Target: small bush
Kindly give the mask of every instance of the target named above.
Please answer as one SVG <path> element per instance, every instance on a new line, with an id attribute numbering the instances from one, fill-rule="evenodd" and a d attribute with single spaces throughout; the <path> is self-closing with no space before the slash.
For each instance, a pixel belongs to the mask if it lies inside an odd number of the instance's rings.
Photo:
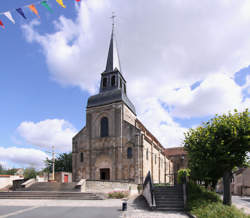
<path id="1" fill-rule="evenodd" d="M 214 192 L 206 190 L 205 188 L 189 181 L 188 186 L 188 195 L 187 208 L 185 208 L 198 218 L 250 218 L 250 215 L 247 215 L 233 206 L 229 206 L 225 205 L 222 204 L 222 201 L 219 196 Z"/>
<path id="2" fill-rule="evenodd" d="M 190 175 L 190 169 L 186 168 L 187 169 L 182 169 L 178 170 L 177 181 L 180 185 L 181 184 L 185 183 L 186 179 L 186 177 L 189 177 Z"/>
<path id="3" fill-rule="evenodd" d="M 116 191 L 108 193 L 108 198 L 113 198 L 118 199 L 125 198 L 129 196 L 129 192 L 127 191 Z"/>

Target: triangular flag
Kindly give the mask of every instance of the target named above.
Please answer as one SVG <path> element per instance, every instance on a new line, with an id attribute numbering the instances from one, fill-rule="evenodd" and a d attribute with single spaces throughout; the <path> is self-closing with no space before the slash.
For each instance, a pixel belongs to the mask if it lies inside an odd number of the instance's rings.
<path id="1" fill-rule="evenodd" d="M 0 19 L 0 26 L 2 26 L 2 28 L 6 28 L 5 27 L 2 21 Z"/>
<path id="2" fill-rule="evenodd" d="M 9 12 L 4 12 L 4 14 L 14 25 L 15 23 L 15 21 L 12 16 L 10 12 L 8 11 Z"/>
<path id="3" fill-rule="evenodd" d="M 22 9 L 23 8 L 19 8 L 15 10 L 25 19 L 27 19 Z"/>
<path id="4" fill-rule="evenodd" d="M 76 0 L 76 2 L 80 2 L 82 0 Z"/>
<path id="5" fill-rule="evenodd" d="M 52 10 L 48 4 L 47 1 L 42 1 L 41 4 L 42 5 L 51 12 L 52 12 Z"/>
<path id="6" fill-rule="evenodd" d="M 66 8 L 66 7 L 63 2 L 63 0 L 56 0 L 58 4 L 64 8 Z"/>
<path id="7" fill-rule="evenodd" d="M 39 18 L 39 16 L 38 12 L 36 8 L 33 4 L 28 6 L 31 11 L 34 12 Z"/>

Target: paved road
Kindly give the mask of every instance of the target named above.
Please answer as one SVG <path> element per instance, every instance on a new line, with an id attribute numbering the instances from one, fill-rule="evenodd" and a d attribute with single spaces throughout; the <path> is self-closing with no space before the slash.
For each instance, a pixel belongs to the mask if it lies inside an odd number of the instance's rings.
<path id="1" fill-rule="evenodd" d="M 103 207 L 105 208 L 99 207 L 28 207 L 24 208 L 18 207 L 5 208 L 0 206 L 0 210 L 2 215 L 0 217 L 3 218 L 41 218 L 67 218 L 71 217 L 78 218 L 117 218 L 119 217 L 121 213 L 120 208 L 108 207 Z"/>
<path id="2" fill-rule="evenodd" d="M 115 200 L 85 201 L 71 200 L 73 201 L 61 200 L 0 200 L 0 218 L 47 218 L 67 218 L 71 217 L 78 218 L 117 218 L 121 216 L 121 200 Z"/>
<path id="3" fill-rule="evenodd" d="M 122 201 L 114 199 L 102 200 L 45 200 L 40 200 L 0 199 L 0 218 L 70 218 L 68 217 L 77 218 L 143 218 L 188 218 L 184 213 L 176 212 L 164 212 L 150 211 L 147 207 L 145 201 L 139 197 L 129 200 L 128 211 L 122 213 L 121 209 Z"/>

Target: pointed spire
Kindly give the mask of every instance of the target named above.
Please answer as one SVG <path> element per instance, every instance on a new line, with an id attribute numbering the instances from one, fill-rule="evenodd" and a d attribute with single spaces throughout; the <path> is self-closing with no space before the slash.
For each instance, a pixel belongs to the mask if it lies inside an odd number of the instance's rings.
<path id="1" fill-rule="evenodd" d="M 121 70 L 119 56 L 116 41 L 114 31 L 114 18 L 116 17 L 113 12 L 111 19 L 112 18 L 113 19 L 112 28 L 111 38 L 109 48 L 108 57 L 107 61 L 106 68 L 105 72 L 112 72 L 117 70 L 121 72 Z"/>

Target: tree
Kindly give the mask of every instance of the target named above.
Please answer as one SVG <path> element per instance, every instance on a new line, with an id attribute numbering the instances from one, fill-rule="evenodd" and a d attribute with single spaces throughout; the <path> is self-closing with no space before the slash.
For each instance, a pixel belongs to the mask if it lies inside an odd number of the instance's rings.
<path id="1" fill-rule="evenodd" d="M 60 154 L 56 159 L 55 157 L 55 172 L 63 171 L 66 172 L 72 172 L 72 152 L 68 153 L 64 153 Z M 51 160 L 47 158 L 45 161 L 46 166 L 47 167 L 43 170 L 47 172 L 52 172 L 52 164 L 53 166 L 52 160 Z"/>
<path id="2" fill-rule="evenodd" d="M 188 153 L 189 159 L 189 167 L 191 170 L 191 176 L 193 179 L 200 180 L 207 182 L 216 183 L 220 177 L 223 177 L 224 192 L 223 197 L 223 203 L 231 206 L 231 196 L 230 185 L 232 177 L 232 171 L 235 166 L 239 167 L 244 165 L 247 161 L 248 156 L 247 154 L 250 150 L 250 145 L 249 141 L 250 137 L 250 120 L 247 108 L 244 112 L 239 113 L 235 110 L 234 114 L 230 113 L 227 115 L 216 116 L 195 129 L 190 129 L 186 134 L 185 132 L 184 146 Z"/>
<path id="3" fill-rule="evenodd" d="M 24 179 L 27 179 L 36 178 L 37 174 L 38 174 L 36 170 L 34 169 L 36 168 L 26 168 L 24 171 Z"/>

